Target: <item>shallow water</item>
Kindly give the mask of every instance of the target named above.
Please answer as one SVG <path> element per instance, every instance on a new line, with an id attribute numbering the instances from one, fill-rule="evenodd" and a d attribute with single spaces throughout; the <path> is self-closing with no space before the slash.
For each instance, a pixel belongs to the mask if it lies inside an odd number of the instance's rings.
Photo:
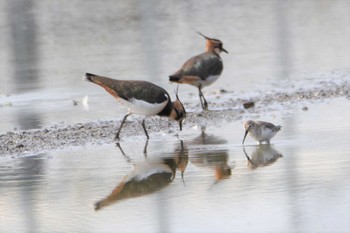
<path id="1" fill-rule="evenodd" d="M 346 120 L 350 117 L 349 101 L 343 98 L 321 101 L 310 106 L 308 111 L 303 111 L 300 106 L 293 106 L 289 112 L 271 112 L 259 117 L 283 126 L 282 130 L 272 139 L 272 145 L 257 146 L 251 138 L 247 138 L 245 148 L 240 144 L 244 134 L 241 122 L 223 123 L 216 127 L 203 127 L 187 128 L 179 136 L 173 135 L 152 134 L 145 153 L 145 140 L 143 136 L 124 138 L 120 143 L 121 150 L 113 144 L 79 147 L 19 158 L 0 158 L 0 232 L 7 232 L 106 232 L 258 232 L 350 232 L 350 184 L 348 180 L 350 168 L 350 121 Z M 142 170 L 148 175 L 153 171 L 163 171 L 162 175 L 154 176 L 151 181 L 141 183 L 135 177 L 132 183 L 121 185 L 125 176 L 136 177 L 133 172 Z M 100 209 L 96 212 L 93 204 L 107 198 L 115 189 L 114 194 L 100 204 Z M 324 113 L 322 118 L 318 117 L 319 112 Z M 247 113 L 244 118 L 250 117 Z"/>

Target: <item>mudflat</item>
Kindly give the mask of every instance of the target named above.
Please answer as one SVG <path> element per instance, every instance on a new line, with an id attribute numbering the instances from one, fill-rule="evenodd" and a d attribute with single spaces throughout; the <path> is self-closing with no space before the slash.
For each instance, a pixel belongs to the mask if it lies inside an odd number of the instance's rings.
<path id="1" fill-rule="evenodd" d="M 258 92 L 254 93 L 248 97 L 241 96 L 237 98 L 233 93 L 222 90 L 215 97 L 221 101 L 210 101 L 209 111 L 191 111 L 191 110 L 200 108 L 197 102 L 189 103 L 184 102 L 185 107 L 188 111 L 187 117 L 184 123 L 184 128 L 192 127 L 195 125 L 219 125 L 224 121 L 228 122 L 240 120 L 244 113 L 258 114 L 276 110 L 283 111 L 287 111 L 291 105 L 299 104 L 303 103 L 303 110 L 307 111 L 309 106 L 311 106 L 319 100 L 340 97 L 345 97 L 343 101 L 349 101 L 350 97 L 350 80 L 346 79 L 328 81 L 320 81 L 304 87 L 292 87 L 285 90 L 287 91 L 273 90 L 266 92 Z M 0 156 L 18 156 L 24 154 L 32 154 L 56 149 L 67 148 L 73 146 L 82 146 L 88 144 L 97 144 L 112 143 L 114 136 L 121 121 L 121 119 L 106 121 L 98 121 L 83 123 L 78 123 L 71 125 L 60 125 L 53 123 L 52 126 L 43 128 L 38 130 L 12 131 L 0 135 Z M 178 132 L 178 124 L 165 118 L 153 117 L 148 117 L 146 123 L 148 129 L 151 134 L 155 132 L 173 133 L 174 134 Z M 128 120 L 125 126 L 121 133 L 121 138 L 134 136 L 143 134 L 140 123 L 135 120 Z"/>

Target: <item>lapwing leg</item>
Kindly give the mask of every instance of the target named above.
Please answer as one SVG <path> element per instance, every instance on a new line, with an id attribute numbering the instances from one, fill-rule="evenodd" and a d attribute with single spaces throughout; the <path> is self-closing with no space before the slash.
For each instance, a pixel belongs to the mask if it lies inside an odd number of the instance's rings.
<path id="1" fill-rule="evenodd" d="M 143 119 L 142 124 L 143 129 L 147 138 L 148 140 L 149 138 L 149 136 L 146 129 L 145 124 L 145 119 Z"/>
<path id="2" fill-rule="evenodd" d="M 202 97 L 202 94 L 201 89 L 202 88 L 198 87 L 199 95 L 200 102 L 203 109 L 204 109 Z"/>
<path id="3" fill-rule="evenodd" d="M 201 87 L 198 88 L 199 92 L 199 96 L 202 107 L 202 109 L 206 110 L 208 109 L 208 105 L 206 100 L 201 90 Z"/>
<path id="4" fill-rule="evenodd" d="M 119 135 L 123 125 L 129 115 L 131 115 L 131 113 L 127 113 L 129 114 L 125 115 L 118 130 L 114 140 L 115 140 L 119 139 Z"/>

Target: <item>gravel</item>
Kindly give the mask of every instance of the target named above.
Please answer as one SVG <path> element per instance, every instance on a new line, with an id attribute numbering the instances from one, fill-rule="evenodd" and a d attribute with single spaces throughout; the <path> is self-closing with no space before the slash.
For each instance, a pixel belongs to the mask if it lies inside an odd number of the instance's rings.
<path id="1" fill-rule="evenodd" d="M 310 106 L 318 100 L 339 97 L 345 97 L 344 101 L 350 101 L 350 80 L 346 79 L 341 80 L 325 81 L 319 82 L 308 87 L 304 87 L 298 88 L 294 87 L 290 88 L 286 91 L 282 90 L 274 90 L 267 93 L 261 92 L 250 93 L 249 97 L 235 96 L 232 92 L 221 90 L 216 97 L 209 101 L 209 111 L 201 111 L 200 106 L 196 103 L 185 103 L 185 108 L 189 110 L 184 124 L 184 128 L 196 125 L 219 125 L 226 121 L 227 122 L 241 120 L 243 114 L 260 113 L 277 110 L 284 110 L 289 106 L 301 103 L 305 106 L 300 108 L 306 111 L 309 109 L 305 105 Z M 14 131 L 0 135 L 0 156 L 18 156 L 24 154 L 33 154 L 47 151 L 75 146 L 82 146 L 88 144 L 97 144 L 112 143 L 121 119 L 114 121 L 100 121 L 84 123 L 79 123 L 72 125 L 56 125 L 38 130 Z M 156 116 L 147 118 L 146 123 L 149 133 L 158 132 L 173 133 L 179 131 L 177 122 L 168 121 L 167 118 L 161 118 Z M 144 134 L 140 122 L 134 121 L 127 121 L 124 126 L 120 136 L 121 138 L 135 136 Z M 254 107 L 247 109 L 242 105 L 248 102 L 254 103 Z"/>

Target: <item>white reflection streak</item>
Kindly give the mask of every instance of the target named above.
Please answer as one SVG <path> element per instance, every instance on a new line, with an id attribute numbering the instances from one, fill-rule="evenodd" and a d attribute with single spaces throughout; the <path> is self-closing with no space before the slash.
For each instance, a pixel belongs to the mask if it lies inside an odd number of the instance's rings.
<path id="1" fill-rule="evenodd" d="M 293 61 L 291 57 L 291 34 L 290 32 L 291 28 L 289 24 L 289 15 L 293 1 L 283 0 L 278 0 L 276 4 L 276 11 L 277 31 L 278 56 L 277 57 L 279 62 L 280 70 L 276 75 L 276 79 L 290 79 L 291 72 L 293 69 Z M 295 172 L 296 161 L 291 157 L 287 163 L 288 168 L 286 169 L 290 172 L 287 177 L 286 190 L 290 190 L 287 201 L 288 200 L 290 208 L 290 213 L 286 213 L 289 217 L 290 225 L 293 226 L 292 231 L 300 231 L 301 229 L 300 223 L 302 222 L 300 218 L 301 214 L 300 209 L 300 203 L 294 201 L 300 199 L 296 197 L 297 193 L 295 187 L 298 182 L 297 177 L 300 177 Z M 296 130 L 294 128 L 297 115 L 293 115 L 293 117 L 285 116 L 286 121 L 284 123 L 285 128 L 286 132 L 291 132 Z M 293 149 L 290 150 L 291 154 L 297 154 L 293 147 Z"/>
<path id="2" fill-rule="evenodd" d="M 142 44 L 144 58 L 145 64 L 145 75 L 152 78 L 157 77 L 159 73 L 158 65 L 161 64 L 158 51 L 159 39 L 158 31 L 154 23 L 156 12 L 154 11 L 154 7 L 157 3 L 153 0 L 149 1 L 139 1 L 140 26 L 139 31 L 141 32 Z M 167 209 L 167 198 L 164 198 L 162 191 L 157 195 L 161 196 L 155 200 L 158 202 L 154 205 L 157 207 L 159 229 L 159 232 L 169 232 L 168 225 L 169 227 Z"/>

